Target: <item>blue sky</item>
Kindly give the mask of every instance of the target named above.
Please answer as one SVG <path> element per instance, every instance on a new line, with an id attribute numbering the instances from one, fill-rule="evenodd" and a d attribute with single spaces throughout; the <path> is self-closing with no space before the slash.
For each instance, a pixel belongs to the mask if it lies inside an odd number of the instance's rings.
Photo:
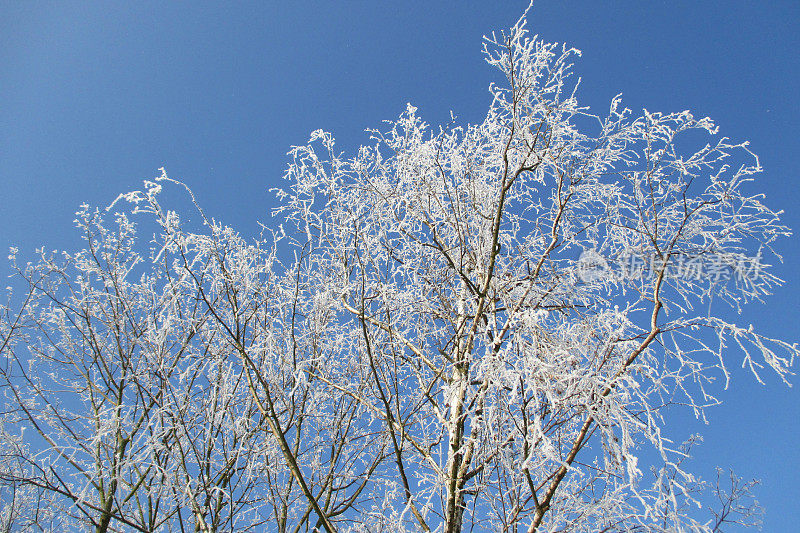
<path id="1" fill-rule="evenodd" d="M 342 147 L 351 149 L 367 139 L 362 130 L 398 116 L 411 101 L 429 123 L 446 122 L 452 109 L 463 121 L 480 121 L 489 103 L 487 86 L 493 75 L 480 56 L 481 35 L 511 25 L 525 7 L 525 2 L 239 2 L 235 4 L 187 2 L 0 2 L 0 248 L 17 245 L 25 255 L 36 247 L 68 248 L 78 243 L 71 220 L 81 202 L 105 206 L 119 193 L 133 189 L 165 167 L 171 176 L 187 181 L 209 213 L 248 234 L 257 231 L 256 220 L 267 222 L 274 199 L 268 188 L 279 185 L 290 145 L 304 143 L 312 129 L 333 131 Z M 786 210 L 785 222 L 800 231 L 798 164 L 800 109 L 797 99 L 800 2 L 595 2 L 537 1 L 528 26 L 547 40 L 565 42 L 584 51 L 576 70 L 583 79 L 578 96 L 583 103 L 604 110 L 613 96 L 622 91 L 625 104 L 635 110 L 672 111 L 687 109 L 716 119 L 724 136 L 750 140 L 766 171 L 752 190 L 765 192 L 769 206 Z M 767 510 L 766 531 L 787 531 L 800 522 L 800 457 L 796 443 L 800 433 L 800 393 L 770 378 L 763 387 L 737 367 L 738 353 L 731 352 L 734 382 L 720 397 L 726 404 L 711 411 L 709 427 L 681 417 L 677 434 L 702 431 L 707 441 L 696 453 L 698 470 L 709 474 L 714 465 L 733 466 L 741 476 L 762 478 L 759 499 Z M 800 241 L 794 237 L 782 243 L 785 262 L 776 271 L 788 284 L 764 304 L 746 311 L 741 320 L 770 335 L 799 341 L 800 282 L 795 274 L 800 260 Z"/>

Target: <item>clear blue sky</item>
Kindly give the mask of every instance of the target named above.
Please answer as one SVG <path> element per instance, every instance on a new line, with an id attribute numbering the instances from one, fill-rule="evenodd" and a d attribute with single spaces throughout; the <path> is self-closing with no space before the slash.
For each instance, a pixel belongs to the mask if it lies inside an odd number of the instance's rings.
<path id="1" fill-rule="evenodd" d="M 489 103 L 487 87 L 492 75 L 479 54 L 482 34 L 513 24 L 525 2 L 205 2 L 0 2 L 0 248 L 18 245 L 25 256 L 36 247 L 65 248 L 78 243 L 72 227 L 73 213 L 81 202 L 105 206 L 120 192 L 135 189 L 164 165 L 171 176 L 186 180 L 212 215 L 246 232 L 256 232 L 256 220 L 268 221 L 273 198 L 267 189 L 279 184 L 290 145 L 304 143 L 312 129 L 332 130 L 345 148 L 367 140 L 362 130 L 399 115 L 409 101 L 429 123 L 445 122 L 451 109 L 464 120 L 480 121 Z M 611 96 L 622 91 L 627 107 L 669 112 L 688 108 L 716 119 L 724 135 L 750 140 L 766 171 L 757 184 L 772 208 L 786 209 L 785 222 L 800 231 L 798 163 L 800 2 L 596 2 L 537 1 L 529 26 L 547 40 L 569 43 L 585 52 L 576 69 L 583 79 L 579 96 L 584 103 L 606 109 Z M 738 369 L 739 353 L 730 353 L 735 381 L 721 396 L 726 404 L 711 411 L 709 427 L 681 417 L 675 435 L 700 430 L 707 442 L 696 454 L 698 469 L 708 474 L 714 465 L 733 466 L 740 475 L 761 477 L 760 499 L 767 510 L 766 531 L 793 531 L 800 522 L 800 452 L 800 384 L 791 390 L 769 378 L 765 388 Z M 785 262 L 777 271 L 789 283 L 765 304 L 751 309 L 740 319 L 771 335 L 798 341 L 800 239 L 783 241 Z"/>

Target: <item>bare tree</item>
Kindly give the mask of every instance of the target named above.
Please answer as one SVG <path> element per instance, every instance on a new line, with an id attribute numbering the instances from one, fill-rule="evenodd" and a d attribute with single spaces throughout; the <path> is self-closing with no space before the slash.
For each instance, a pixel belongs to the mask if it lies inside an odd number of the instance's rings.
<path id="1" fill-rule="evenodd" d="M 294 531 L 714 531 L 731 519 L 748 522 L 756 514 L 746 485 L 733 476 L 731 489 L 715 488 L 722 508 L 705 512 L 704 487 L 685 465 L 690 446 L 672 449 L 664 406 L 686 404 L 699 415 L 716 401 L 709 386 L 739 349 L 757 379 L 765 366 L 785 380 L 798 348 L 705 311 L 712 300 L 739 306 L 764 297 L 781 283 L 765 263 L 777 238 L 790 233 L 759 196 L 746 190 L 761 166 L 745 144 L 718 137 L 713 121 L 687 112 L 633 114 L 615 98 L 603 116 L 579 105 L 570 75 L 576 50 L 543 42 L 527 33 L 524 15 L 509 31 L 485 38 L 484 58 L 506 78 L 491 88 L 492 102 L 482 123 L 431 129 L 411 106 L 349 159 L 337 152 L 332 134 L 316 131 L 306 146 L 293 147 L 277 227 L 249 240 L 195 209 L 193 225 L 162 205 L 161 187 L 178 183 L 163 175 L 115 201 L 116 229 L 108 229 L 100 212 L 84 207 L 78 215 L 87 249 L 14 269 L 25 287 L 23 301 L 5 306 L 0 336 L 7 424 L 32 427 L 33 437 L 15 448 L 16 467 L 4 467 L 3 480 L 51 498 L 72 524 L 89 524 L 97 530 Z M 154 234 L 148 245 L 136 240 L 135 220 Z"/>
<path id="2" fill-rule="evenodd" d="M 27 285 L 26 299 L 20 312 L 6 323 L 4 351 L 7 363 L 1 372 L 8 407 L 5 417 L 29 428 L 36 437 L 15 453 L 26 475 L 3 472 L 9 482 L 38 488 L 63 497 L 54 501 L 75 526 L 83 524 L 99 531 L 126 529 L 152 532 L 171 520 L 218 524 L 222 512 L 232 522 L 253 482 L 241 473 L 246 462 L 258 440 L 247 427 L 255 407 L 235 370 L 229 369 L 204 327 L 208 315 L 192 293 L 157 263 L 136 279 L 143 258 L 136 249 L 134 226 L 123 216 L 118 216 L 115 230 L 105 226 L 99 212 L 84 207 L 77 218 L 88 248 L 76 254 L 56 258 L 42 253 L 39 263 L 16 269 L 18 277 Z"/>
<path id="3" fill-rule="evenodd" d="M 0 531 L 7 533 L 19 531 L 59 530 L 62 523 L 53 507 L 53 494 L 43 488 L 25 482 L 33 476 L 32 470 L 24 459 L 29 453 L 23 440 L 24 427 L 20 428 L 22 434 L 14 435 L 7 432 L 4 423 L 0 428 L 0 499 Z"/>
<path id="4" fill-rule="evenodd" d="M 327 341 L 322 335 L 329 313 L 305 299 L 301 271 L 278 277 L 284 269 L 275 262 L 274 238 L 249 244 L 231 230 L 206 221 L 206 233 L 184 232 L 175 212 L 163 209 L 156 198 L 161 186 L 150 182 L 146 191 L 123 196 L 134 205 L 133 214 L 116 213 L 114 227 L 109 228 L 101 212 L 84 207 L 77 218 L 88 248 L 58 258 L 42 253 L 38 263 L 14 268 L 27 294 L 16 313 L 5 305 L 2 350 L 6 364 L 0 371 L 6 402 L 5 418 L 12 426 L 33 428 L 35 439 L 10 448 L 8 460 L 21 468 L 4 468 L 0 476 L 10 491 L 20 486 L 52 496 L 67 527 L 92 527 L 97 531 L 136 530 L 254 531 L 276 522 L 279 531 L 297 531 L 327 523 L 367 497 L 363 492 L 370 474 L 384 459 L 385 439 L 364 418 L 365 408 L 351 398 L 316 385 L 310 371 L 321 360 Z M 140 251 L 130 216 L 147 217 L 156 237 Z"/>
<path id="5" fill-rule="evenodd" d="M 567 531 L 629 530 L 639 525 L 652 529 L 663 492 L 657 484 L 647 489 L 636 449 L 648 444 L 674 469 L 673 483 L 684 483 L 691 475 L 680 468 L 664 434 L 663 405 L 681 401 L 700 411 L 714 400 L 706 386 L 716 370 L 723 372 L 730 342 L 744 350 L 745 363 L 757 374 L 764 364 L 785 377 L 797 348 L 696 310 L 698 304 L 720 299 L 735 305 L 765 296 L 778 282 L 762 262 L 777 237 L 788 233 L 775 214 L 744 189 L 761 167 L 746 145 L 720 138 L 686 150 L 702 134 L 717 135 L 713 121 L 686 113 L 633 115 L 615 98 L 604 117 L 579 106 L 569 75 L 574 51 L 527 36 L 524 18 L 508 32 L 486 38 L 485 58 L 506 77 L 506 84 L 491 87 L 493 102 L 481 124 L 431 130 L 411 107 L 350 159 L 339 156 L 331 134 L 315 132 L 309 145 L 295 148 L 281 214 L 292 220 L 314 249 L 318 292 L 340 314 L 327 335 L 351 340 L 322 379 L 374 409 L 396 446 L 397 471 L 385 483 L 402 482 L 402 490 L 378 512 L 395 529 Z M 663 530 L 709 529 L 711 525 L 672 509 Z M 365 381 L 373 383 L 371 397 L 353 391 Z M 352 372 L 354 358 L 364 371 Z"/>
<path id="6" fill-rule="evenodd" d="M 715 506 L 710 506 L 714 517 L 713 531 L 723 531 L 722 527 L 727 524 L 743 526 L 749 528 L 760 528 L 764 511 L 752 494 L 752 489 L 759 484 L 758 480 L 751 480 L 746 482 L 741 478 L 737 476 L 730 470 L 725 474 L 722 469 L 717 469 L 717 475 L 713 493 L 720 502 Z M 727 482 L 723 481 L 727 476 Z"/>

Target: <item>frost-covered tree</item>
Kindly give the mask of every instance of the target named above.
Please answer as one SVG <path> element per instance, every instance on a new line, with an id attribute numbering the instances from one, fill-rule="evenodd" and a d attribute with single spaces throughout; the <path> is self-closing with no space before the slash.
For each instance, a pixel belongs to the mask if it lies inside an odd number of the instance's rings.
<path id="1" fill-rule="evenodd" d="M 26 297 L 5 307 L 0 330 L 5 428 L 26 426 L 0 476 L 6 487 L 24 486 L 54 502 L 70 525 L 89 524 L 97 530 L 439 531 L 719 531 L 726 522 L 754 523 L 759 508 L 749 499 L 750 486 L 732 475 L 730 486 L 702 484 L 685 461 L 694 436 L 683 447 L 674 443 L 665 408 L 685 404 L 699 416 L 716 401 L 711 381 L 727 376 L 726 361 L 743 359 L 756 377 L 769 370 L 786 380 L 798 348 L 709 312 L 711 300 L 740 307 L 764 296 L 780 284 L 767 263 L 777 239 L 790 233 L 750 186 L 761 167 L 746 145 L 719 136 L 712 121 L 687 112 L 632 114 L 616 97 L 602 115 L 579 105 L 570 67 L 577 50 L 543 42 L 527 32 L 524 16 L 508 31 L 485 38 L 484 56 L 506 81 L 490 87 L 492 102 L 481 124 L 430 128 L 411 105 L 349 158 L 337 151 L 332 134 L 314 131 L 308 145 L 293 148 L 274 228 L 250 240 L 195 209 L 196 226 L 162 204 L 161 186 L 176 184 L 165 175 L 113 203 L 114 223 L 87 207 L 78 214 L 87 249 L 16 267 Z M 155 234 L 142 242 L 135 221 Z"/>

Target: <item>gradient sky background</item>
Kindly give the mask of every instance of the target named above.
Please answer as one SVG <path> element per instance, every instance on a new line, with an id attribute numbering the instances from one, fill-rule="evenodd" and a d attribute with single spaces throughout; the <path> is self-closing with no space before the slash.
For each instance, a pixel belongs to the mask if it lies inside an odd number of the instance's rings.
<path id="1" fill-rule="evenodd" d="M 333 131 L 341 148 L 350 150 L 368 139 L 362 130 L 398 116 L 411 101 L 430 124 L 446 123 L 451 110 L 464 121 L 480 121 L 489 103 L 487 86 L 494 76 L 480 55 L 481 35 L 513 24 L 524 8 L 525 2 L 295 2 L 270 3 L 130 2 L 0 2 L 0 248 L 19 246 L 22 258 L 31 258 L 34 247 L 69 248 L 79 243 L 71 222 L 79 203 L 107 206 L 119 193 L 138 188 L 164 165 L 170 176 L 187 181 L 210 214 L 252 236 L 259 220 L 268 223 L 274 197 L 267 189 L 280 185 L 290 145 L 304 143 L 313 129 Z M 575 68 L 583 80 L 578 96 L 582 103 L 603 111 L 617 92 L 633 110 L 676 111 L 689 109 L 717 120 L 723 135 L 750 140 L 766 171 L 751 190 L 766 192 L 769 206 L 786 210 L 784 221 L 800 231 L 798 71 L 800 2 L 597 2 L 537 1 L 528 26 L 547 40 L 569 43 L 585 52 Z M 767 511 L 764 531 L 793 531 L 800 522 L 800 452 L 800 394 L 769 376 L 763 387 L 739 368 L 740 353 L 730 351 L 733 383 L 719 394 L 725 405 L 711 410 L 709 426 L 680 415 L 670 427 L 677 438 L 699 430 L 707 440 L 695 455 L 697 471 L 708 476 L 715 465 L 734 468 L 740 476 L 762 478 L 758 496 Z M 782 243 L 785 261 L 776 271 L 788 283 L 764 305 L 753 306 L 739 319 L 766 334 L 798 342 L 800 240 L 796 236 Z"/>

